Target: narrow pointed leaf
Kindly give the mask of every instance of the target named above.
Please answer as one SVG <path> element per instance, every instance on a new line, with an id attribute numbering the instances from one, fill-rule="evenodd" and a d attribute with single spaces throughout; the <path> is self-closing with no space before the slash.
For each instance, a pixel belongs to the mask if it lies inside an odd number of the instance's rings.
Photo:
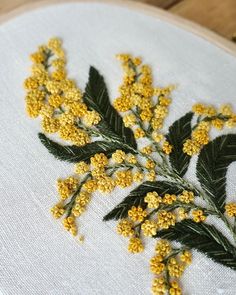
<path id="1" fill-rule="evenodd" d="M 219 210 L 224 211 L 225 202 L 226 196 L 226 175 L 228 167 L 233 161 L 236 161 L 236 134 L 229 134 L 218 137 L 205 146 L 204 146 L 199 155 L 197 165 L 197 176 L 200 183 L 202 187 L 213 204 L 218 207 Z"/>
<path id="2" fill-rule="evenodd" d="M 69 146 L 67 145 L 63 145 L 59 144 L 48 138 L 48 137 L 41 133 L 38 134 L 39 138 L 42 143 L 54 157 L 55 157 L 60 160 L 69 162 L 74 163 L 81 161 L 86 161 L 86 162 L 96 153 L 104 153 L 108 156 L 110 156 L 117 148 L 117 144 L 113 143 L 109 143 L 104 141 L 98 141 L 90 143 L 82 147 L 80 147 L 73 145 Z"/>
<path id="3" fill-rule="evenodd" d="M 234 246 L 229 242 L 227 238 L 216 229 L 213 225 L 209 225 L 204 223 L 196 223 L 191 220 L 184 220 L 184 221 L 177 223 L 174 227 L 158 232 L 155 237 L 159 237 L 173 241 L 177 241 L 189 247 L 197 250 L 203 253 L 216 262 L 236 270 L 236 250 Z"/>
<path id="4" fill-rule="evenodd" d="M 169 158 L 171 165 L 175 171 L 175 172 L 179 174 L 177 175 L 184 176 L 187 171 L 191 157 L 184 153 L 183 152 L 183 145 L 186 140 L 191 137 L 191 121 L 193 116 L 193 112 L 189 112 L 182 117 L 178 120 L 176 121 L 170 126 L 168 136 L 167 134 L 167 139 L 173 147 L 173 151 L 170 153 Z"/>
<path id="5" fill-rule="evenodd" d="M 181 193 L 184 189 L 177 184 L 172 182 L 163 181 L 160 181 L 156 182 L 146 182 L 141 185 L 132 191 L 131 192 L 128 196 L 124 198 L 122 202 L 116 206 L 113 210 L 106 215 L 103 220 L 106 221 L 113 219 L 117 220 L 123 218 L 127 217 L 128 213 L 128 212 L 132 206 L 141 206 L 143 209 L 146 208 L 146 204 L 144 201 L 145 195 L 149 192 L 156 191 L 158 194 L 163 195 L 167 193 L 170 194 L 177 194 Z"/>
<path id="6" fill-rule="evenodd" d="M 110 102 L 110 101 L 106 85 L 103 76 L 99 74 L 99 73 L 94 67 L 90 67 L 89 76 L 89 80 L 86 86 L 85 92 L 83 98 L 86 104 L 91 108 L 97 111 L 101 116 L 102 120 L 97 126 L 101 131 L 118 141 L 120 141 L 131 146 L 131 147 L 136 148 L 136 142 L 133 133 L 131 129 L 124 126 L 122 118 L 113 107 Z"/>

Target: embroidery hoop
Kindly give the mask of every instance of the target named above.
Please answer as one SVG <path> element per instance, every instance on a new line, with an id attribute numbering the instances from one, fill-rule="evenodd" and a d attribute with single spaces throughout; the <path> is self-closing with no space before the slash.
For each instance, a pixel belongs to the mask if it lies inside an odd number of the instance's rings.
<path id="1" fill-rule="evenodd" d="M 144 13 L 146 15 L 154 17 L 167 22 L 194 34 L 206 40 L 234 56 L 236 56 L 236 45 L 232 42 L 208 29 L 200 25 L 179 16 L 173 14 L 169 12 L 153 6 L 146 4 L 132 1 L 128 0 L 68 0 L 70 1 L 62 0 L 44 0 L 37 2 L 24 4 L 20 7 L 16 8 L 9 12 L 7 12 L 0 16 L 0 25 L 5 22 L 10 20 L 17 16 L 39 8 L 48 6 L 73 3 L 103 3 L 109 5 L 128 8 L 129 9 Z"/>

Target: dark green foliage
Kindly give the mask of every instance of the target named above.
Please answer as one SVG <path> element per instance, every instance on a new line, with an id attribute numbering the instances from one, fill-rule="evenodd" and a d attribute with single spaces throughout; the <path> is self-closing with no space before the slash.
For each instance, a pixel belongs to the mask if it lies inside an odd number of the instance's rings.
<path id="1" fill-rule="evenodd" d="M 192 133 L 191 125 L 191 121 L 193 116 L 193 112 L 189 112 L 182 117 L 178 120 L 176 121 L 170 126 L 168 135 L 166 137 L 169 142 L 173 147 L 173 151 L 170 153 L 169 158 L 171 164 L 174 170 L 179 176 L 183 177 L 187 171 L 191 157 L 189 156 L 185 153 L 183 153 L 183 145 L 186 140 L 191 137 L 191 131 Z"/>
<path id="2" fill-rule="evenodd" d="M 116 140 L 124 143 L 136 149 L 136 142 L 132 130 L 124 126 L 122 118 L 113 107 L 110 103 L 109 97 L 106 85 L 104 79 L 94 67 L 90 67 L 89 76 L 89 80 L 86 86 L 85 92 L 83 98 L 86 104 L 92 109 L 96 110 L 101 116 L 102 120 L 97 126 L 101 132 Z"/>
<path id="3" fill-rule="evenodd" d="M 68 146 L 59 144 L 55 142 L 50 139 L 45 135 L 41 133 L 38 134 L 38 135 L 43 145 L 47 148 L 50 153 L 60 160 L 69 162 L 74 163 L 81 161 L 89 161 L 90 157 L 91 157 L 96 153 L 104 153 L 108 156 L 110 156 L 117 148 L 117 144 L 113 143 L 109 143 L 104 141 L 98 141 L 91 143 L 88 144 L 82 147 L 79 147 L 74 145 Z M 126 151 L 125 149 L 122 150 Z"/>
<path id="4" fill-rule="evenodd" d="M 158 181 L 156 182 L 146 182 L 141 185 L 132 191 L 131 192 L 127 197 L 110 212 L 105 216 L 103 220 L 106 221 L 113 219 L 117 219 L 116 220 L 127 217 L 128 213 L 128 212 L 132 206 L 141 206 L 143 209 L 146 208 L 146 204 L 144 201 L 145 196 L 148 192 L 152 192 L 155 191 L 162 196 L 163 195 L 168 193 L 169 194 L 179 194 L 184 190 L 177 184 L 172 182 L 164 181 Z"/>
<path id="5" fill-rule="evenodd" d="M 225 202 L 226 196 L 226 174 L 228 166 L 234 161 L 236 161 L 236 134 L 229 134 L 218 137 L 205 146 L 204 146 L 199 155 L 197 165 L 197 176 L 200 183 L 202 187 L 213 204 L 218 207 L 219 210 L 224 211 Z"/>
<path id="6" fill-rule="evenodd" d="M 155 237 L 159 237 L 173 241 L 177 241 L 191 248 L 196 249 L 215 261 L 226 266 L 236 270 L 236 250 L 234 247 L 214 226 L 203 223 L 196 223 L 191 220 L 185 220 L 178 223 L 173 227 L 166 230 L 159 231 Z"/>

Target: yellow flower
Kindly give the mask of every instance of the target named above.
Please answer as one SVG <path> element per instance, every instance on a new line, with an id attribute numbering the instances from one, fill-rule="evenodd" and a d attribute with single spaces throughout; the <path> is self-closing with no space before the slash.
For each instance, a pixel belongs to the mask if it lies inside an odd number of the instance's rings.
<path id="1" fill-rule="evenodd" d="M 58 118 L 60 122 L 60 125 L 63 126 L 73 126 L 75 121 L 75 119 L 74 115 L 70 114 L 72 113 L 64 112 L 66 113 L 61 114 Z"/>
<path id="2" fill-rule="evenodd" d="M 74 172 L 80 175 L 84 174 L 89 171 L 89 166 L 86 162 L 82 161 L 81 161 L 77 163 L 76 163 L 74 167 Z"/>
<path id="3" fill-rule="evenodd" d="M 224 116 L 232 116 L 233 114 L 232 106 L 228 104 L 229 105 L 222 105 L 220 108 L 219 112 Z"/>
<path id="4" fill-rule="evenodd" d="M 144 176 L 142 172 L 138 171 L 137 171 L 133 173 L 133 181 L 136 182 L 141 182 L 143 180 Z"/>
<path id="5" fill-rule="evenodd" d="M 163 257 L 167 256 L 171 251 L 172 249 L 169 242 L 165 240 L 159 240 L 156 245 L 155 249 L 156 253 L 162 256 Z"/>
<path id="6" fill-rule="evenodd" d="M 161 119 L 165 118 L 168 113 L 168 110 L 166 106 L 161 105 L 157 105 L 154 110 L 155 116 L 156 118 Z"/>
<path id="7" fill-rule="evenodd" d="M 97 179 L 98 190 L 101 192 L 105 193 L 109 193 L 113 190 L 115 186 L 115 182 L 111 177 L 107 176 L 102 176 Z"/>
<path id="8" fill-rule="evenodd" d="M 228 120 L 227 120 L 225 124 L 228 128 L 232 128 L 236 126 L 236 115 L 234 115 Z"/>
<path id="9" fill-rule="evenodd" d="M 100 122 L 101 118 L 99 114 L 95 111 L 88 111 L 85 115 L 83 119 L 84 119 L 85 126 L 86 124 L 89 128 L 90 127 L 94 125 L 96 125 Z"/>
<path id="10" fill-rule="evenodd" d="M 165 279 L 162 277 L 158 277 L 160 278 L 154 278 L 153 282 L 152 283 L 152 287 L 151 291 L 153 295 L 164 295 L 167 289 L 167 287 Z"/>
<path id="11" fill-rule="evenodd" d="M 94 178 L 98 179 L 98 178 L 106 176 L 105 171 L 105 167 L 100 167 L 102 168 L 95 168 L 91 170 L 91 174 Z"/>
<path id="12" fill-rule="evenodd" d="M 126 154 L 121 150 L 116 150 L 112 155 L 112 159 L 113 159 L 115 163 L 122 164 L 120 163 L 124 162 Z"/>
<path id="13" fill-rule="evenodd" d="M 82 146 L 90 142 L 90 138 L 88 134 L 83 130 L 80 129 L 75 126 L 70 124 L 68 124 L 60 126 L 59 131 L 58 130 L 60 138 L 65 139 L 63 140 L 68 140 L 72 141 L 75 145 Z"/>
<path id="14" fill-rule="evenodd" d="M 91 180 L 87 180 L 83 185 L 83 187 L 87 192 L 91 193 L 96 191 L 98 186 L 97 183 L 97 181 L 93 179 L 89 179 Z"/>
<path id="15" fill-rule="evenodd" d="M 205 110 L 204 114 L 208 117 L 212 117 L 212 116 L 216 115 L 216 110 L 213 106 L 209 106 L 205 108 Z"/>
<path id="16" fill-rule="evenodd" d="M 144 249 L 144 247 L 141 240 L 138 238 L 134 237 L 132 238 L 131 238 L 129 242 L 128 249 L 129 252 L 134 254 L 142 252 Z"/>
<path id="17" fill-rule="evenodd" d="M 148 169 L 154 169 L 156 164 L 155 163 L 153 160 L 149 159 L 148 159 L 145 164 L 145 167 Z"/>
<path id="18" fill-rule="evenodd" d="M 162 198 L 159 196 L 157 192 L 154 191 L 152 192 L 147 193 L 144 199 L 144 202 L 147 203 L 147 207 L 149 208 L 153 208 L 154 209 L 158 208 L 161 202 L 162 202 Z"/>
<path id="19" fill-rule="evenodd" d="M 57 69 L 57 70 L 52 72 L 51 75 L 51 76 L 54 80 L 59 81 L 64 80 L 66 77 L 66 73 L 65 69 Z"/>
<path id="20" fill-rule="evenodd" d="M 135 125 L 136 123 L 136 118 L 134 114 L 129 114 L 123 117 L 123 120 L 125 127 L 131 127 Z"/>
<path id="21" fill-rule="evenodd" d="M 45 54 L 42 52 L 36 52 L 30 55 L 30 57 L 31 61 L 37 64 L 40 64 L 44 62 L 45 58 Z"/>
<path id="22" fill-rule="evenodd" d="M 155 235 L 156 235 L 157 229 L 157 225 L 154 221 L 150 220 L 145 220 L 143 224 L 142 222 L 141 228 L 143 232 L 144 236 L 151 237 Z"/>
<path id="23" fill-rule="evenodd" d="M 134 131 L 134 135 L 136 139 L 137 139 L 141 138 L 145 136 L 145 132 L 140 128 L 138 128 Z"/>
<path id="24" fill-rule="evenodd" d="M 50 133 L 54 133 L 58 131 L 60 126 L 59 120 L 56 118 L 44 117 L 41 122 L 41 126 L 44 132 Z"/>
<path id="25" fill-rule="evenodd" d="M 80 100 L 82 96 L 80 89 L 79 89 L 75 87 L 73 87 L 73 82 L 68 82 L 67 80 L 66 84 L 67 82 L 67 88 L 66 85 L 62 85 L 65 87 L 66 87 L 65 94 L 65 99 L 66 99 L 71 102 L 75 102 Z M 65 84 L 65 81 L 63 81 L 61 82 Z M 71 87 L 71 88 L 69 87 L 70 85 Z"/>
<path id="26" fill-rule="evenodd" d="M 28 116 L 32 118 L 35 118 L 39 116 L 41 108 L 43 107 L 43 103 L 40 101 L 36 101 L 36 100 L 34 101 L 28 101 L 26 104 L 26 111 Z"/>
<path id="27" fill-rule="evenodd" d="M 184 266 L 181 264 L 179 264 L 175 258 L 171 258 L 169 261 L 168 265 L 167 266 L 170 276 L 178 278 L 182 275 L 184 270 Z"/>
<path id="28" fill-rule="evenodd" d="M 80 118 L 86 115 L 87 113 L 87 108 L 86 104 L 85 104 L 81 102 L 74 102 L 66 101 L 65 99 L 64 103 L 68 108 L 71 113 L 75 116 Z"/>
<path id="29" fill-rule="evenodd" d="M 224 126 L 224 121 L 220 119 L 217 118 L 211 121 L 212 126 L 219 130 L 223 130 L 222 129 Z"/>
<path id="30" fill-rule="evenodd" d="M 153 147 L 150 145 L 143 147 L 141 150 L 142 153 L 149 155 L 153 152 Z"/>
<path id="31" fill-rule="evenodd" d="M 95 154 L 94 156 L 90 158 L 91 165 L 97 168 L 101 168 L 106 166 L 108 164 L 108 160 L 107 156 L 103 153 L 98 153 L 100 154 Z"/>
<path id="32" fill-rule="evenodd" d="M 50 97 L 49 95 L 48 102 L 50 106 L 51 104 L 51 106 L 56 108 L 60 106 L 63 102 L 63 97 L 59 95 L 51 95 Z"/>
<path id="33" fill-rule="evenodd" d="M 147 109 L 142 110 L 140 114 L 140 116 L 141 120 L 145 122 L 149 122 L 153 116 L 153 113 L 151 109 L 147 108 Z"/>
<path id="34" fill-rule="evenodd" d="M 167 97 L 162 96 L 160 97 L 159 98 L 159 104 L 162 106 L 169 106 L 171 102 L 171 99 Z"/>
<path id="35" fill-rule="evenodd" d="M 59 93 L 61 90 L 60 86 L 60 82 L 56 81 L 54 81 L 50 80 L 46 82 L 46 89 L 52 94 L 59 94 Z"/>
<path id="36" fill-rule="evenodd" d="M 125 162 L 132 164 L 136 164 L 137 163 L 137 159 L 135 155 L 131 154 L 130 154 L 128 155 L 127 155 L 125 160 L 127 161 Z"/>
<path id="37" fill-rule="evenodd" d="M 53 37 L 55 38 L 50 38 L 47 45 L 49 49 L 54 50 L 58 50 L 58 48 L 60 48 L 62 44 L 61 40 L 59 38 Z"/>
<path id="38" fill-rule="evenodd" d="M 47 104 L 44 104 L 40 110 L 39 114 L 44 117 L 52 118 L 51 117 L 53 116 L 54 112 L 54 108 L 51 106 Z"/>
<path id="39" fill-rule="evenodd" d="M 26 79 L 25 78 L 24 85 L 25 89 L 30 90 L 34 90 L 38 88 L 39 86 L 38 80 L 34 77 L 30 77 Z"/>
<path id="40" fill-rule="evenodd" d="M 192 256 L 191 252 L 190 252 L 186 250 L 185 251 L 184 250 L 180 256 L 180 260 L 183 262 L 188 263 L 186 264 L 191 264 L 192 260 Z"/>
<path id="41" fill-rule="evenodd" d="M 158 143 L 162 141 L 163 137 L 163 135 L 155 131 L 152 133 L 152 137 L 154 141 Z"/>
<path id="42" fill-rule="evenodd" d="M 201 210 L 194 210 L 192 211 L 193 221 L 195 221 L 197 223 L 205 221 L 206 217 L 203 213 L 203 211 Z"/>
<path id="43" fill-rule="evenodd" d="M 168 141 L 165 141 L 163 144 L 162 149 L 165 154 L 169 155 L 172 151 L 173 148 Z"/>
<path id="44" fill-rule="evenodd" d="M 225 207 L 226 214 L 230 217 L 236 217 L 236 203 L 231 202 L 231 203 L 226 204 Z"/>
<path id="45" fill-rule="evenodd" d="M 179 197 L 180 201 L 184 203 L 188 204 L 194 201 L 194 194 L 193 192 L 184 190 L 180 196 Z"/>
<path id="46" fill-rule="evenodd" d="M 165 267 L 165 264 L 163 262 L 163 257 L 161 255 L 157 255 L 152 258 L 151 257 L 150 264 L 150 271 L 155 274 L 160 274 L 164 271 Z"/>
<path id="47" fill-rule="evenodd" d="M 132 106 L 132 105 L 131 101 L 129 97 L 122 97 L 124 96 L 116 98 L 113 104 L 115 109 L 120 112 L 124 112 L 130 110 Z"/>
<path id="48" fill-rule="evenodd" d="M 170 295 L 182 295 L 182 293 L 181 289 L 176 281 L 174 281 L 170 283 L 170 287 L 169 292 Z"/>
<path id="49" fill-rule="evenodd" d="M 202 129 L 198 129 L 198 127 L 196 130 L 192 132 L 192 137 L 194 141 L 201 145 L 206 145 L 209 141 L 209 135 L 207 131 Z"/>
<path id="50" fill-rule="evenodd" d="M 191 156 L 195 155 L 199 153 L 201 147 L 200 146 L 198 142 L 194 140 L 190 139 L 188 139 L 184 142 L 183 147 L 183 152 L 189 155 L 190 156 Z"/>
<path id="51" fill-rule="evenodd" d="M 69 177 L 65 179 L 64 180 L 60 179 L 57 180 L 57 189 L 60 196 L 62 200 L 64 200 L 68 198 L 75 190 L 77 187 L 78 183 L 78 179 L 77 179 L 73 177 Z"/>
<path id="52" fill-rule="evenodd" d="M 163 199 L 163 203 L 166 204 L 170 205 L 174 202 L 175 202 L 177 198 L 176 195 L 165 194 Z"/>
<path id="53" fill-rule="evenodd" d="M 128 237 L 133 235 L 134 233 L 133 226 L 132 222 L 126 219 L 123 219 L 118 223 L 117 228 L 117 233 L 125 237 Z"/>
<path id="54" fill-rule="evenodd" d="M 139 207 L 132 206 L 130 210 L 128 212 L 128 216 L 132 219 L 130 220 L 142 222 L 147 215 L 147 212 L 146 211 L 141 208 L 143 207 L 137 206 Z"/>
<path id="55" fill-rule="evenodd" d="M 85 211 L 86 210 L 84 206 L 82 206 L 79 204 L 75 204 L 75 205 L 72 210 L 73 215 L 77 217 L 81 216 L 81 213 L 82 215 Z"/>
<path id="56" fill-rule="evenodd" d="M 59 219 L 65 212 L 65 208 L 64 210 L 63 205 L 61 202 L 55 205 L 55 206 L 51 208 L 51 212 L 54 218 Z"/>
<path id="57" fill-rule="evenodd" d="M 174 226 L 176 221 L 176 217 L 173 213 L 165 211 L 166 210 L 163 210 L 159 211 L 157 215 L 158 219 L 158 226 L 163 229 L 167 229 L 171 226 Z"/>
<path id="58" fill-rule="evenodd" d="M 129 170 L 125 170 L 127 171 L 117 171 L 115 175 L 116 179 L 115 180 L 117 185 L 123 188 L 130 186 L 132 183 L 132 172 Z"/>
<path id="59" fill-rule="evenodd" d="M 152 118 L 151 123 L 151 125 L 154 130 L 161 129 L 163 126 L 163 119 L 157 118 Z"/>
<path id="60" fill-rule="evenodd" d="M 146 178 L 148 182 L 149 181 L 154 182 L 156 179 L 156 174 L 155 170 L 150 170 L 150 172 L 146 174 Z"/>
<path id="61" fill-rule="evenodd" d="M 89 202 L 91 198 L 91 196 L 89 192 L 87 191 L 81 191 L 78 196 L 77 196 L 75 201 L 76 203 L 77 204 L 81 206 L 86 206 Z"/>
<path id="62" fill-rule="evenodd" d="M 64 228 L 68 231 L 74 236 L 78 235 L 77 234 L 77 228 L 75 222 L 75 218 L 74 216 L 70 216 L 68 217 L 63 220 L 63 224 Z"/>
<path id="63" fill-rule="evenodd" d="M 205 113 L 206 106 L 200 103 L 196 103 L 198 104 L 193 105 L 192 110 L 195 114 L 202 115 Z"/>

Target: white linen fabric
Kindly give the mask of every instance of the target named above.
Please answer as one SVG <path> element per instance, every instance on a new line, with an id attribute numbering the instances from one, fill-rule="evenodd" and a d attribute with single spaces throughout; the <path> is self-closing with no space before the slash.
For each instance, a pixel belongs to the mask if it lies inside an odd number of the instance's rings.
<path id="1" fill-rule="evenodd" d="M 67 52 L 69 76 L 77 80 L 79 87 L 84 88 L 88 76 L 89 66 L 94 65 L 105 77 L 112 100 L 117 96 L 122 74 L 119 63 L 114 58 L 116 53 L 127 52 L 142 56 L 145 62 L 152 65 L 156 85 L 178 84 L 178 88 L 173 94 L 173 102 L 166 124 L 168 125 L 191 109 L 194 102 L 202 101 L 218 106 L 222 103 L 230 102 L 236 105 L 236 58 L 199 37 L 159 19 L 125 8 L 99 3 L 66 3 L 42 8 L 23 14 L 0 26 L 0 155 L 0 238 L 0 293 L 4 295 L 40 295 L 44 294 L 57 295 L 98 295 L 149 294 L 152 276 L 149 272 L 149 259 L 154 253 L 152 240 L 147 241 L 145 250 L 142 254 L 132 255 L 126 251 L 127 241 L 115 233 L 115 222 L 102 223 L 102 217 L 121 201 L 128 191 L 116 191 L 108 196 L 95 194 L 86 214 L 80 218 L 80 230 L 85 236 L 85 243 L 82 245 L 62 229 L 60 222 L 56 222 L 50 215 L 49 208 L 57 201 L 57 193 L 54 184 L 57 177 L 64 177 L 72 173 L 72 165 L 57 160 L 40 144 L 37 134 L 40 130 L 39 120 L 31 120 L 25 116 L 23 81 L 29 74 L 30 63 L 28 56 L 39 45 L 46 42 L 52 36 L 62 37 Z M 194 252 L 193 263 L 186 271 L 182 280 L 185 295 L 208 295 L 217 294 L 234 295 L 236 288 L 236 272 L 215 263 L 200 253 Z M 236 199 L 235 184 L 236 164 L 232 164 L 228 172 L 228 200 Z M 196 182 L 194 159 L 187 177 Z"/>

